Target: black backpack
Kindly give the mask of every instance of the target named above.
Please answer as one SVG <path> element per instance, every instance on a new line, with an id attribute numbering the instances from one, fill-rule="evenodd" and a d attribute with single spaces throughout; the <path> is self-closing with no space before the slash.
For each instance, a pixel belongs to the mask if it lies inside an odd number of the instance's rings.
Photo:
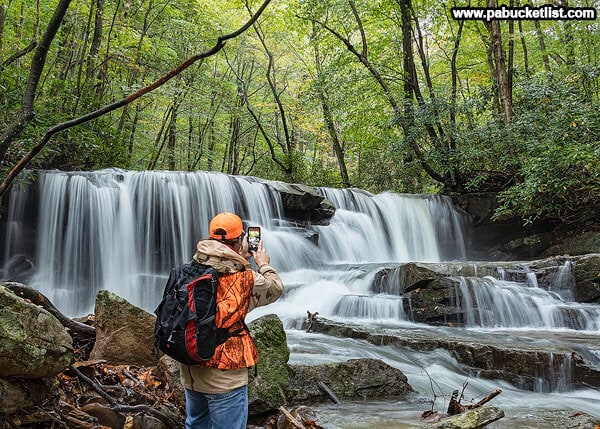
<path id="1" fill-rule="evenodd" d="M 172 270 L 164 290 L 163 297 L 155 312 L 157 316 L 154 333 L 156 347 L 167 355 L 180 362 L 189 365 L 200 364 L 209 360 L 214 354 L 215 348 L 224 342 L 231 336 L 239 335 L 239 332 L 230 333 L 227 329 L 217 328 L 215 321 L 217 303 L 218 274 L 213 267 L 192 261 Z"/>

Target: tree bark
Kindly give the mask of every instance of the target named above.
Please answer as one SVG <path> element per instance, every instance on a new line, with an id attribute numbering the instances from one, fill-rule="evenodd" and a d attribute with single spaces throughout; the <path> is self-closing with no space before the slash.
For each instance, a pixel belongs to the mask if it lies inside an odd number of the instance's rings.
<path id="1" fill-rule="evenodd" d="M 325 124 L 332 141 L 333 148 L 337 161 L 340 174 L 342 181 L 342 185 L 347 188 L 351 187 L 351 183 L 348 174 L 344 154 L 345 150 L 332 115 L 325 93 L 321 84 L 318 83 L 317 87 L 318 97 L 321 103 Z M 323 73 L 320 53 L 318 45 L 315 40 L 313 49 L 314 51 L 315 66 L 317 73 L 317 83 L 324 78 Z M 313 22 L 313 34 L 315 30 Z"/>
<path id="2" fill-rule="evenodd" d="M 2 58 L 3 50 L 4 26 L 6 18 L 6 15 L 8 8 L 4 3 L 0 5 L 0 59 Z"/>
<path id="3" fill-rule="evenodd" d="M 519 36 L 521 43 L 523 55 L 523 63 L 526 76 L 529 77 L 531 74 L 529 66 L 528 51 L 527 44 L 524 36 L 523 31 L 522 21 L 518 21 L 519 31 Z"/>
<path id="4" fill-rule="evenodd" d="M 534 20 L 535 31 L 537 36 L 540 49 L 546 73 L 550 75 L 551 71 L 549 57 L 545 43 L 545 39 L 543 33 L 541 29 L 540 20 Z"/>
<path id="5" fill-rule="evenodd" d="M 87 77 L 90 78 L 93 76 L 95 69 L 95 64 L 100 50 L 102 38 L 103 20 L 103 12 L 104 0 L 95 0 L 96 8 L 94 23 L 94 31 L 88 57 L 86 72 Z"/>
<path id="6" fill-rule="evenodd" d="M 512 121 L 512 90 L 506 65 L 502 40 L 500 24 L 499 20 L 493 20 L 488 23 L 486 21 L 486 26 L 490 34 L 490 46 L 494 62 L 494 69 L 496 73 L 498 89 L 497 87 L 498 96 L 505 124 L 509 125 Z M 496 0 L 487 0 L 487 7 L 490 8 L 496 7 Z"/>

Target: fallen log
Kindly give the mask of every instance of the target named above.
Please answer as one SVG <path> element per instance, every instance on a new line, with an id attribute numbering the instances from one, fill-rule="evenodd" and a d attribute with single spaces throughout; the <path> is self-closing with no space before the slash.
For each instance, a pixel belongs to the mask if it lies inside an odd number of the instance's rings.
<path id="1" fill-rule="evenodd" d="M 468 410 L 463 413 L 448 417 L 432 425 L 425 427 L 428 429 L 480 429 L 504 417 L 504 411 L 498 407 L 485 406 L 470 410 Z"/>

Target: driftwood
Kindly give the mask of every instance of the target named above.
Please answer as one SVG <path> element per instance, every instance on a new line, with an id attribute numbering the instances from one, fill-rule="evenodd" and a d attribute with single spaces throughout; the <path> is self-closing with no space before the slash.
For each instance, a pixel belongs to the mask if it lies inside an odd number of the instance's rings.
<path id="1" fill-rule="evenodd" d="M 459 398 L 458 390 L 454 390 L 451 397 L 448 407 L 447 414 L 451 416 L 459 414 L 464 412 L 468 410 L 474 409 L 480 407 L 488 402 L 501 393 L 502 393 L 502 389 L 496 389 L 474 404 L 470 404 L 464 405 L 460 404 L 460 400 L 463 398 L 463 394 L 461 393 Z"/>
<path id="2" fill-rule="evenodd" d="M 317 315 L 320 313 L 316 312 L 312 313 L 308 310 L 307 311 L 307 315 L 306 324 L 307 324 L 306 328 L 306 332 L 312 332 L 314 324 L 317 320 Z"/>
<path id="3" fill-rule="evenodd" d="M 448 407 L 447 412 L 447 414 L 451 416 L 454 415 L 459 414 L 465 411 L 466 408 L 462 405 L 460 404 L 460 400 L 458 397 L 458 390 L 454 390 L 451 397 Z"/>
<path id="4" fill-rule="evenodd" d="M 469 404 L 464 407 L 467 409 L 473 409 L 481 406 L 493 399 L 495 397 L 499 395 L 503 391 L 500 389 L 496 389 L 487 395 L 482 399 L 476 403 L 474 404 Z"/>
<path id="5" fill-rule="evenodd" d="M 285 407 L 281 406 L 280 405 L 279 410 L 285 417 L 295 428 L 300 429 L 306 429 L 306 427 L 293 416 Z"/>
<path id="6" fill-rule="evenodd" d="M 318 385 L 321 391 L 325 393 L 328 397 L 334 404 L 338 404 L 342 402 L 337 398 L 337 397 L 333 391 L 324 383 L 322 381 L 318 381 Z"/>
<path id="7" fill-rule="evenodd" d="M 264 427 L 266 429 L 325 429 L 324 427 L 315 422 L 316 414 L 312 409 L 306 406 L 301 406 L 295 407 L 288 411 L 285 407 L 281 406 L 279 409 L 279 415 L 274 421 L 269 419 Z"/>

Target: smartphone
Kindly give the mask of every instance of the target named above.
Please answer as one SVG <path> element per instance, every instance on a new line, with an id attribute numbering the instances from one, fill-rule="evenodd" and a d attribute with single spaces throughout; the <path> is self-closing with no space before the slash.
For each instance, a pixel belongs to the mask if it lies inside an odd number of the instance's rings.
<path id="1" fill-rule="evenodd" d="M 248 242 L 249 250 L 252 251 L 256 251 L 258 248 L 259 243 L 261 239 L 261 231 L 260 227 L 259 227 L 252 226 L 248 228 Z"/>

